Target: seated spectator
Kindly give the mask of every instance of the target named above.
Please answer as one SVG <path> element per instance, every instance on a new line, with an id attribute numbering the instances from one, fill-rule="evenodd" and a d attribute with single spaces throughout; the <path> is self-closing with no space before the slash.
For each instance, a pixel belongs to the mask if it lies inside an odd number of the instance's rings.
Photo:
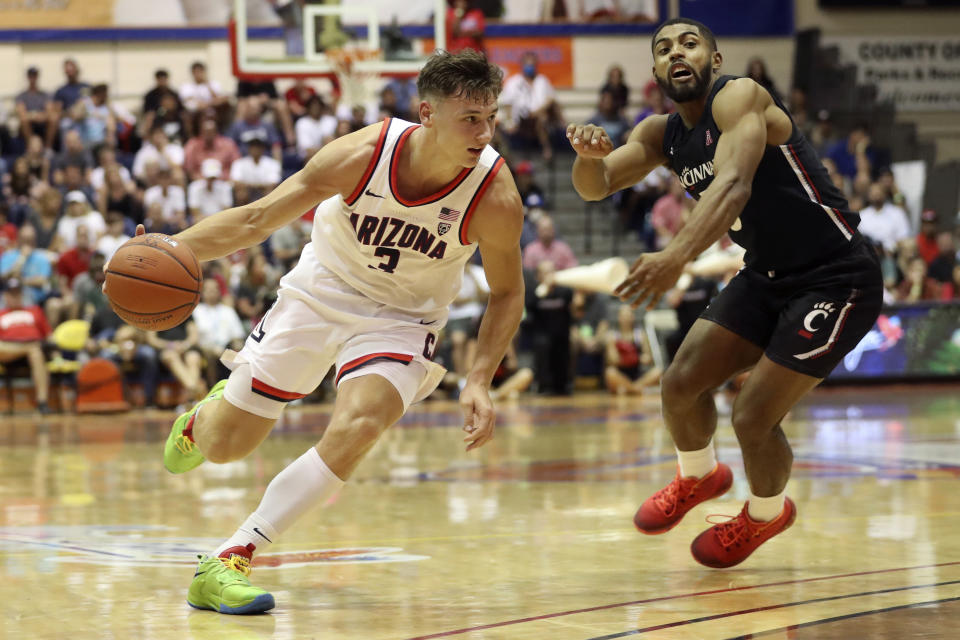
<path id="1" fill-rule="evenodd" d="M 184 149 L 178 144 L 171 142 L 162 127 L 155 127 L 150 132 L 149 141 L 144 144 L 135 156 L 133 166 L 133 173 L 136 178 L 142 181 L 148 181 L 147 166 L 152 163 L 158 166 L 165 165 L 179 178 L 184 162 Z"/>
<path id="2" fill-rule="evenodd" d="M 72 191 L 67 194 L 65 214 L 59 221 L 57 225 L 57 235 L 61 240 L 61 249 L 68 250 L 77 247 L 80 241 L 81 227 L 89 247 L 106 231 L 106 223 L 101 214 L 97 211 L 90 209 L 87 198 L 82 192 Z"/>
<path id="3" fill-rule="evenodd" d="M 136 224 L 142 223 L 144 219 L 144 208 L 137 191 L 132 183 L 124 181 L 118 167 L 111 167 L 105 174 L 105 183 L 98 195 L 99 211 L 114 211 L 123 215 L 125 224 L 125 231 L 128 235 L 132 235 Z"/>
<path id="4" fill-rule="evenodd" d="M 953 232 L 948 230 L 939 232 L 936 237 L 936 243 L 938 252 L 936 257 L 929 263 L 928 276 L 940 284 L 946 284 L 951 282 L 953 278 L 953 271 L 958 262 L 957 258 L 958 248 L 955 242 Z"/>
<path id="5" fill-rule="evenodd" d="M 464 272 L 460 288 L 454 301 L 450 304 L 448 322 L 444 330 L 445 336 L 449 338 L 451 345 L 452 372 L 461 378 L 465 377 L 469 371 L 468 364 L 472 359 L 468 353 L 468 343 L 476 339 L 479 325 L 489 291 L 489 286 L 481 268 L 468 262 L 464 266 Z"/>
<path id="6" fill-rule="evenodd" d="M 919 254 L 929 266 L 940 253 L 940 248 L 937 241 L 938 235 L 938 217 L 936 211 L 932 209 L 926 209 L 922 211 L 920 218 L 920 231 L 916 236 L 917 249 Z"/>
<path id="7" fill-rule="evenodd" d="M 144 113 L 139 128 L 142 137 L 147 138 L 154 128 L 162 128 L 170 141 L 181 144 L 193 135 L 193 121 L 190 114 L 180 101 L 178 96 L 170 90 L 160 94 L 157 108 Z"/>
<path id="8" fill-rule="evenodd" d="M 81 226 L 76 229 L 76 245 L 62 252 L 56 264 L 56 270 L 60 284 L 60 293 L 66 306 L 75 305 L 75 301 L 72 295 L 72 289 L 74 281 L 79 275 L 88 271 L 93 252 L 92 244 L 86 227 Z M 70 310 L 69 317 L 76 317 L 77 307 L 73 306 Z"/>
<path id="9" fill-rule="evenodd" d="M 179 96 L 182 103 L 187 110 L 192 113 L 201 112 L 208 108 L 216 108 L 229 103 L 229 96 L 225 94 L 217 81 L 208 79 L 206 65 L 198 60 L 191 65 L 192 81 L 185 83 L 180 87 Z"/>
<path id="10" fill-rule="evenodd" d="M 483 39 L 485 27 L 485 18 L 482 10 L 476 6 L 477 3 L 470 0 L 453 0 L 447 11 L 446 20 L 446 30 L 448 35 L 447 50 L 452 53 L 458 52 L 465 49 L 472 49 L 479 52 L 484 52 Z"/>
<path id="11" fill-rule="evenodd" d="M 115 149 L 107 145 L 102 145 L 97 152 L 98 166 L 90 172 L 89 183 L 94 190 L 98 192 L 102 191 L 105 185 L 105 175 L 108 170 L 116 170 L 127 187 L 131 189 L 135 186 L 129 170 L 124 166 L 117 162 Z"/>
<path id="12" fill-rule="evenodd" d="M 491 383 L 490 398 L 495 401 L 504 400 L 515 400 L 524 391 L 530 387 L 534 380 L 534 373 L 530 368 L 520 367 L 514 342 L 510 341 L 503 358 L 495 373 Z"/>
<path id="13" fill-rule="evenodd" d="M 32 225 L 26 224 L 20 228 L 16 246 L 4 251 L 0 258 L 0 280 L 6 281 L 12 278 L 22 283 L 22 295 L 25 304 L 42 306 L 50 294 L 52 281 L 53 267 L 48 252 L 36 249 L 36 231 Z"/>
<path id="14" fill-rule="evenodd" d="M 32 66 L 27 69 L 27 88 L 15 97 L 15 105 L 23 139 L 28 140 L 35 136 L 45 139 L 51 127 L 56 127 L 56 123 L 52 121 L 53 111 L 53 103 L 48 93 L 38 87 L 39 71 L 36 67 Z"/>
<path id="15" fill-rule="evenodd" d="M 521 161 L 513 169 L 514 177 L 518 192 L 525 206 L 542 208 L 545 201 L 544 189 L 534 181 L 534 168 L 532 163 L 528 161 Z M 538 199 L 531 200 L 531 196 L 536 196 Z"/>
<path id="16" fill-rule="evenodd" d="M 254 246 L 247 250 L 245 264 L 235 290 L 235 302 L 236 310 L 244 326 L 244 331 L 249 332 L 256 326 L 276 299 L 276 291 L 280 275 L 273 266 L 269 264 L 260 246 Z"/>
<path id="17" fill-rule="evenodd" d="M 280 99 L 273 81 L 268 80 L 262 81 L 246 81 L 240 80 L 237 85 L 237 99 L 254 98 L 261 104 L 262 108 L 272 113 L 273 120 L 279 127 L 282 132 L 287 146 L 293 147 L 296 139 L 291 115 L 285 99 Z"/>
<path id="18" fill-rule="evenodd" d="M 213 117 L 202 118 L 199 134 L 188 141 L 184 149 L 184 169 L 189 180 L 194 181 L 200 179 L 202 166 L 207 159 L 215 159 L 221 168 L 221 173 L 219 177 L 225 180 L 229 178 L 229 171 L 232 163 L 240 157 L 240 152 L 235 142 L 230 138 L 219 133 L 216 121 Z"/>
<path id="19" fill-rule="evenodd" d="M 924 300 L 933 300 L 938 298 L 939 288 L 938 283 L 928 276 L 928 270 L 927 265 L 921 257 L 917 256 L 910 260 L 902 280 L 896 290 L 896 301 L 903 303 L 912 303 Z"/>
<path id="20" fill-rule="evenodd" d="M 92 207 L 96 207 L 97 199 L 95 192 L 86 179 L 83 170 L 77 165 L 68 165 L 63 172 L 63 181 L 58 188 L 64 196 L 72 192 L 75 192 L 83 194 L 88 205 Z"/>
<path id="21" fill-rule="evenodd" d="M 167 235 L 173 235 L 183 230 L 188 226 L 185 217 L 181 220 L 166 220 L 164 217 L 164 210 L 163 203 L 158 201 L 147 207 L 145 213 L 145 218 L 143 222 L 147 233 L 159 233 Z"/>
<path id="22" fill-rule="evenodd" d="M 629 87 L 625 84 L 623 68 L 618 64 L 614 64 L 608 68 L 606 79 L 604 84 L 601 88 L 600 92 L 609 91 L 613 97 L 615 108 L 620 118 L 624 118 L 624 112 L 629 102 Z"/>
<path id="23" fill-rule="evenodd" d="M 637 324 L 636 315 L 631 305 L 623 304 L 618 309 L 616 328 L 609 333 L 606 345 L 606 364 L 604 378 L 606 387 L 610 393 L 618 395 L 642 395 L 644 388 L 659 381 L 662 373 L 654 364 L 647 337 L 641 325 Z"/>
<path id="24" fill-rule="evenodd" d="M 193 310 L 192 319 L 196 323 L 198 333 L 197 344 L 207 360 L 207 380 L 210 387 L 218 379 L 225 376 L 227 372 L 219 359 L 225 348 L 229 347 L 239 351 L 246 336 L 240 318 L 234 308 L 222 302 L 219 284 L 214 280 L 204 280 L 201 295 L 201 303 Z"/>
<path id="25" fill-rule="evenodd" d="M 284 272 L 289 271 L 297 262 L 305 245 L 309 240 L 309 227 L 300 220 L 280 228 L 269 237 L 270 248 L 275 261 Z"/>
<path id="26" fill-rule="evenodd" d="M 893 204 L 886 199 L 886 191 L 880 183 L 874 183 L 869 187 L 868 198 L 869 206 L 860 211 L 860 218 L 859 232 L 878 243 L 890 254 L 894 253 L 898 242 L 903 239 L 911 236 L 910 224 L 903 209 Z"/>
<path id="27" fill-rule="evenodd" d="M 615 147 L 622 145 L 631 131 L 631 127 L 618 110 L 612 91 L 602 89 L 596 111 L 592 117 L 588 120 L 588 124 L 603 127 Z"/>
<path id="28" fill-rule="evenodd" d="M 543 260 L 536 266 L 537 287 L 528 288 L 526 294 L 526 308 L 533 334 L 534 370 L 538 392 L 542 394 L 559 395 L 566 395 L 570 393 L 570 352 L 571 306 L 573 290 L 556 285 L 553 278 L 555 270 L 550 260 Z"/>
<path id="29" fill-rule="evenodd" d="M 304 78 L 297 78 L 294 83 L 285 93 L 285 98 L 288 108 L 295 120 L 301 117 L 306 113 L 306 107 L 309 100 L 312 96 L 317 95 L 316 91 L 312 86 L 308 85 Z"/>
<path id="30" fill-rule="evenodd" d="M 147 189 L 144 193 L 144 206 L 148 208 L 159 202 L 162 206 L 164 220 L 174 223 L 186 217 L 186 197 L 183 187 L 174 183 L 172 171 L 167 166 L 162 166 L 157 171 L 157 184 Z"/>
<path id="31" fill-rule="evenodd" d="M 77 309 L 75 316 L 89 321 L 97 314 L 110 306 L 106 296 L 102 290 L 105 279 L 104 267 L 109 259 L 99 252 L 95 252 L 90 255 L 87 270 L 74 278 L 71 287 L 71 294 Z"/>
<path id="32" fill-rule="evenodd" d="M 542 261 L 550 261 L 552 269 L 561 270 L 577 266 L 578 262 L 570 246 L 562 240 L 557 239 L 553 221 L 549 216 L 543 215 L 537 223 L 537 230 L 538 238 L 523 249 L 523 268 L 534 272 Z"/>
<path id="33" fill-rule="evenodd" d="M 574 351 L 575 373 L 578 378 L 592 378 L 598 380 L 602 378 L 604 369 L 604 359 L 609 328 L 607 317 L 607 303 L 609 296 L 605 294 L 575 290 L 571 305 L 571 311 L 574 327 L 572 338 L 572 344 Z"/>
<path id="34" fill-rule="evenodd" d="M 549 139 L 547 123 L 555 98 L 555 93 L 552 85 L 547 77 L 537 71 L 538 58 L 534 52 L 526 52 L 522 59 L 522 72 L 511 76 L 506 80 L 500 98 L 502 109 L 501 119 L 512 149 L 521 150 L 539 148 L 547 159 L 553 155 Z"/>
<path id="35" fill-rule="evenodd" d="M 169 82 L 169 74 L 166 69 L 160 68 L 155 71 L 155 86 L 144 95 L 141 112 L 145 117 L 149 112 L 157 110 L 160 106 L 162 96 L 166 94 L 173 94 L 179 104 L 179 98 L 174 91 Z"/>
<path id="36" fill-rule="evenodd" d="M 214 158 L 208 158 L 202 162 L 200 178 L 191 182 L 188 188 L 187 199 L 190 214 L 194 223 L 208 216 L 229 208 L 233 206 L 233 191 L 230 183 L 221 179 L 222 173 L 220 162 Z"/>
<path id="37" fill-rule="evenodd" d="M 90 85 L 79 79 L 80 70 L 74 59 L 68 58 L 63 61 L 63 69 L 66 79 L 66 83 L 55 91 L 53 98 L 53 117 L 55 123 L 78 101 L 88 93 Z M 56 130 L 48 128 L 46 146 L 52 147 Z"/>
<path id="38" fill-rule="evenodd" d="M 255 98 L 247 98 L 237 102 L 237 118 L 229 128 L 227 135 L 232 138 L 239 148 L 241 155 L 249 155 L 249 145 L 254 139 L 263 141 L 271 150 L 272 157 L 279 161 L 281 157 L 282 147 L 279 135 L 273 125 L 262 120 L 262 104 Z"/>
<path id="39" fill-rule="evenodd" d="M 14 279 L 6 281 L 3 293 L 3 305 L 0 309 L 0 363 L 7 364 L 23 358 L 27 358 L 36 395 L 37 410 L 42 414 L 51 413 L 48 404 L 49 376 L 43 349 L 44 341 L 51 335 L 51 329 L 40 307 L 28 304 L 23 299 L 21 281 Z"/>
<path id="40" fill-rule="evenodd" d="M 686 212 L 693 207 L 682 184 L 676 176 L 672 176 L 668 192 L 656 200 L 651 211 L 650 221 L 655 233 L 655 249 L 662 250 L 676 234 L 683 228 Z"/>
<path id="41" fill-rule="evenodd" d="M 47 249 L 53 252 L 59 252 L 61 241 L 57 234 L 61 213 L 63 198 L 59 190 L 41 184 L 42 187 L 31 202 L 31 208 L 27 216 L 26 224 L 34 228 L 37 246 L 41 249 Z"/>
<path id="42" fill-rule="evenodd" d="M 246 191 L 248 200 L 255 200 L 270 192 L 281 180 L 281 164 L 273 158 L 265 155 L 266 147 L 266 141 L 260 138 L 254 138 L 249 141 L 249 155 L 241 158 L 232 164 L 231 171 L 231 180 L 236 188 L 240 188 Z M 237 200 L 242 200 L 238 195 Z"/>
<path id="43" fill-rule="evenodd" d="M 165 331 L 146 333 L 146 344 L 154 349 L 158 356 L 160 362 L 191 395 L 194 399 L 199 399 L 206 395 L 207 388 L 203 379 L 204 358 L 197 344 L 198 333 L 196 324 L 192 319 Z"/>
<path id="44" fill-rule="evenodd" d="M 125 232 L 125 222 L 124 217 L 120 212 L 114 211 L 108 211 L 106 218 L 107 230 L 97 241 L 95 247 L 97 252 L 103 255 L 106 261 L 109 262 L 116 250 L 132 237 Z"/>
<path id="45" fill-rule="evenodd" d="M 644 99 L 644 106 L 635 118 L 634 125 L 638 124 L 643 120 L 652 115 L 661 115 L 673 112 L 674 108 L 672 103 L 665 95 L 655 79 L 651 79 L 646 84 L 643 91 Z"/>
<path id="46" fill-rule="evenodd" d="M 89 96 L 82 101 L 85 107 L 86 115 L 84 138 L 87 148 L 94 148 L 105 144 L 111 147 L 117 147 L 118 131 L 130 125 L 131 116 L 127 113 L 128 118 L 118 120 L 116 111 L 108 102 L 108 86 L 102 83 L 92 87 Z"/>
<path id="47" fill-rule="evenodd" d="M 398 118 L 406 120 L 410 120 L 410 115 L 405 106 L 398 104 L 396 95 L 390 87 L 385 87 L 380 91 L 379 114 L 380 119 L 389 118 Z"/>
<path id="48" fill-rule="evenodd" d="M 840 140 L 832 144 L 826 151 L 826 157 L 830 158 L 835 164 L 838 172 L 851 182 L 860 174 L 872 177 L 876 154 L 875 150 L 871 146 L 869 130 L 865 123 L 859 123 L 851 130 L 846 139 Z"/>
<path id="49" fill-rule="evenodd" d="M 305 115 L 296 121 L 296 143 L 298 152 L 302 160 L 308 160 L 324 145 L 333 139 L 337 124 L 337 119 L 331 114 L 320 96 L 315 95 L 308 100 Z"/>
<path id="50" fill-rule="evenodd" d="M 92 153 L 85 146 L 81 134 L 75 130 L 66 131 L 63 140 L 64 150 L 53 158 L 51 165 L 53 171 L 52 182 L 56 185 L 62 184 L 64 180 L 64 172 L 68 166 L 76 166 L 80 168 L 85 181 L 94 167 L 94 161 Z"/>
<path id="51" fill-rule="evenodd" d="M 752 57 L 748 62 L 745 76 L 750 78 L 769 92 L 776 100 L 780 100 L 781 96 L 767 70 L 765 62 L 761 57 Z"/>
<path id="52" fill-rule="evenodd" d="M 23 156 L 26 160 L 31 174 L 38 180 L 45 183 L 50 181 L 50 172 L 53 155 L 52 151 L 46 148 L 41 137 L 36 135 L 28 138 L 26 152 Z"/>
<path id="53" fill-rule="evenodd" d="M 158 357 L 155 349 L 146 343 L 145 331 L 123 324 L 117 317 L 117 327 L 93 333 L 95 322 L 91 322 L 91 337 L 88 341 L 86 349 L 91 356 L 97 356 L 113 361 L 124 375 L 125 380 L 134 380 L 140 384 L 143 390 L 145 408 L 153 408 L 155 404 L 155 395 L 158 379 Z M 114 315 L 108 304 L 98 315 Z"/>
<path id="54" fill-rule="evenodd" d="M 12 205 L 24 205 L 28 203 L 30 191 L 37 180 L 30 171 L 28 161 L 25 156 L 19 156 L 14 161 L 9 174 L 3 176 L 4 181 L 3 188 L 4 195 L 7 201 Z"/>
<path id="55" fill-rule="evenodd" d="M 0 257 L 8 249 L 16 246 L 17 242 L 18 230 L 17 226 L 10 222 L 8 214 L 9 210 L 6 203 L 0 200 Z"/>

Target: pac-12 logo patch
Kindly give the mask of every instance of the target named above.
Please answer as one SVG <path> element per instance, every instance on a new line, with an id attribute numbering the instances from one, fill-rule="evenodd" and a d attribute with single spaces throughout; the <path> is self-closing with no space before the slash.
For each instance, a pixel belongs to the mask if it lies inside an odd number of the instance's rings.
<path id="1" fill-rule="evenodd" d="M 820 302 L 815 304 L 813 309 L 805 315 L 803 322 L 803 328 L 797 333 L 806 338 L 812 338 L 813 334 L 824 324 L 820 320 L 829 316 L 835 309 L 834 304 L 830 302 Z"/>
<path id="2" fill-rule="evenodd" d="M 441 222 L 437 225 L 438 234 L 442 236 L 450 230 L 451 226 L 449 223 Z"/>

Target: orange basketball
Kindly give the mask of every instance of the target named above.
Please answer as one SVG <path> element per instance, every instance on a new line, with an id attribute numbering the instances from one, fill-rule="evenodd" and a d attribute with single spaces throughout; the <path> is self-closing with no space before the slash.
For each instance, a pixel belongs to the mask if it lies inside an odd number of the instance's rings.
<path id="1" fill-rule="evenodd" d="M 104 291 L 114 311 L 128 324 L 144 330 L 157 331 L 172 328 L 185 321 L 199 302 L 202 278 L 199 262 L 194 254 L 184 243 L 164 234 L 152 233 L 132 238 L 118 249 L 107 265 Z"/>

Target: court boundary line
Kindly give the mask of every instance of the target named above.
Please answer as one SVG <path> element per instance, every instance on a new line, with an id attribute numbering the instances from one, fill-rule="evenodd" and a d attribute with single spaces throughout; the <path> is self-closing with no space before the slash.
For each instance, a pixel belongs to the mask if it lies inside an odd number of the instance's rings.
<path id="1" fill-rule="evenodd" d="M 905 609 L 922 607 L 942 603 L 960 601 L 960 597 L 952 597 L 916 603 L 906 604 L 836 616 L 819 620 L 762 631 L 745 636 L 735 636 L 726 640 L 744 640 L 748 638 L 756 638 L 794 630 L 802 628 L 835 622 L 842 620 Z"/>
<path id="2" fill-rule="evenodd" d="M 406 640 L 430 640 L 516 624 L 628 606 L 718 594 L 797 584 L 863 576 L 960 565 L 960 560 L 942 563 L 857 572 L 767 583 L 656 597 L 625 602 L 601 605 L 540 615 L 457 629 L 412 637 Z"/>
<path id="3" fill-rule="evenodd" d="M 898 592 L 918 589 L 960 584 L 960 580 L 953 580 L 936 583 L 904 586 L 864 592 L 823 597 L 751 608 L 676 621 L 602 636 L 593 637 L 586 640 L 613 640 L 635 635 L 640 635 L 655 631 L 674 628 L 714 620 L 749 614 L 817 603 L 829 602 L 846 599 Z M 844 614 L 850 616 L 855 614 Z M 956 599 L 960 599 L 959 595 Z"/>

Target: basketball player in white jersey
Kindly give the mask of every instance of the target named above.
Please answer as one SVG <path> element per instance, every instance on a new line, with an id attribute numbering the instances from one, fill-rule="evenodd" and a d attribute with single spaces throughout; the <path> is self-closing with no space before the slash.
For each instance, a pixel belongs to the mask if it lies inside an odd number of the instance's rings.
<path id="1" fill-rule="evenodd" d="M 230 538 L 201 559 L 186 599 L 191 606 L 234 614 L 263 612 L 275 606 L 273 596 L 248 582 L 252 555 L 263 551 L 302 514 L 325 501 L 341 487 L 382 433 L 402 416 L 410 404 L 433 392 L 445 370 L 430 361 L 449 306 L 458 292 L 465 263 L 479 246 L 491 292 L 479 335 L 479 352 L 460 397 L 468 451 L 483 445 L 494 435 L 494 411 L 489 395 L 490 382 L 521 319 L 524 295 L 519 242 L 522 224 L 522 203 L 509 170 L 501 171 L 504 161 L 491 146 L 503 73 L 480 53 L 466 51 L 456 54 L 437 52 L 431 56 L 418 77 L 420 125 L 391 118 L 330 142 L 314 155 L 305 167 L 259 201 L 212 215 L 176 236 L 204 262 L 257 244 L 316 205 L 312 236 L 297 266 L 281 279 L 277 301 L 252 333 L 239 353 L 226 352 L 223 359 L 233 372 L 204 399 L 175 422 L 165 449 L 164 464 L 173 473 L 186 472 L 206 460 L 220 464 L 245 457 L 265 439 L 288 402 L 313 392 L 333 365 L 338 393 L 330 422 L 320 442 L 279 473 L 268 486 L 259 506 Z"/>

